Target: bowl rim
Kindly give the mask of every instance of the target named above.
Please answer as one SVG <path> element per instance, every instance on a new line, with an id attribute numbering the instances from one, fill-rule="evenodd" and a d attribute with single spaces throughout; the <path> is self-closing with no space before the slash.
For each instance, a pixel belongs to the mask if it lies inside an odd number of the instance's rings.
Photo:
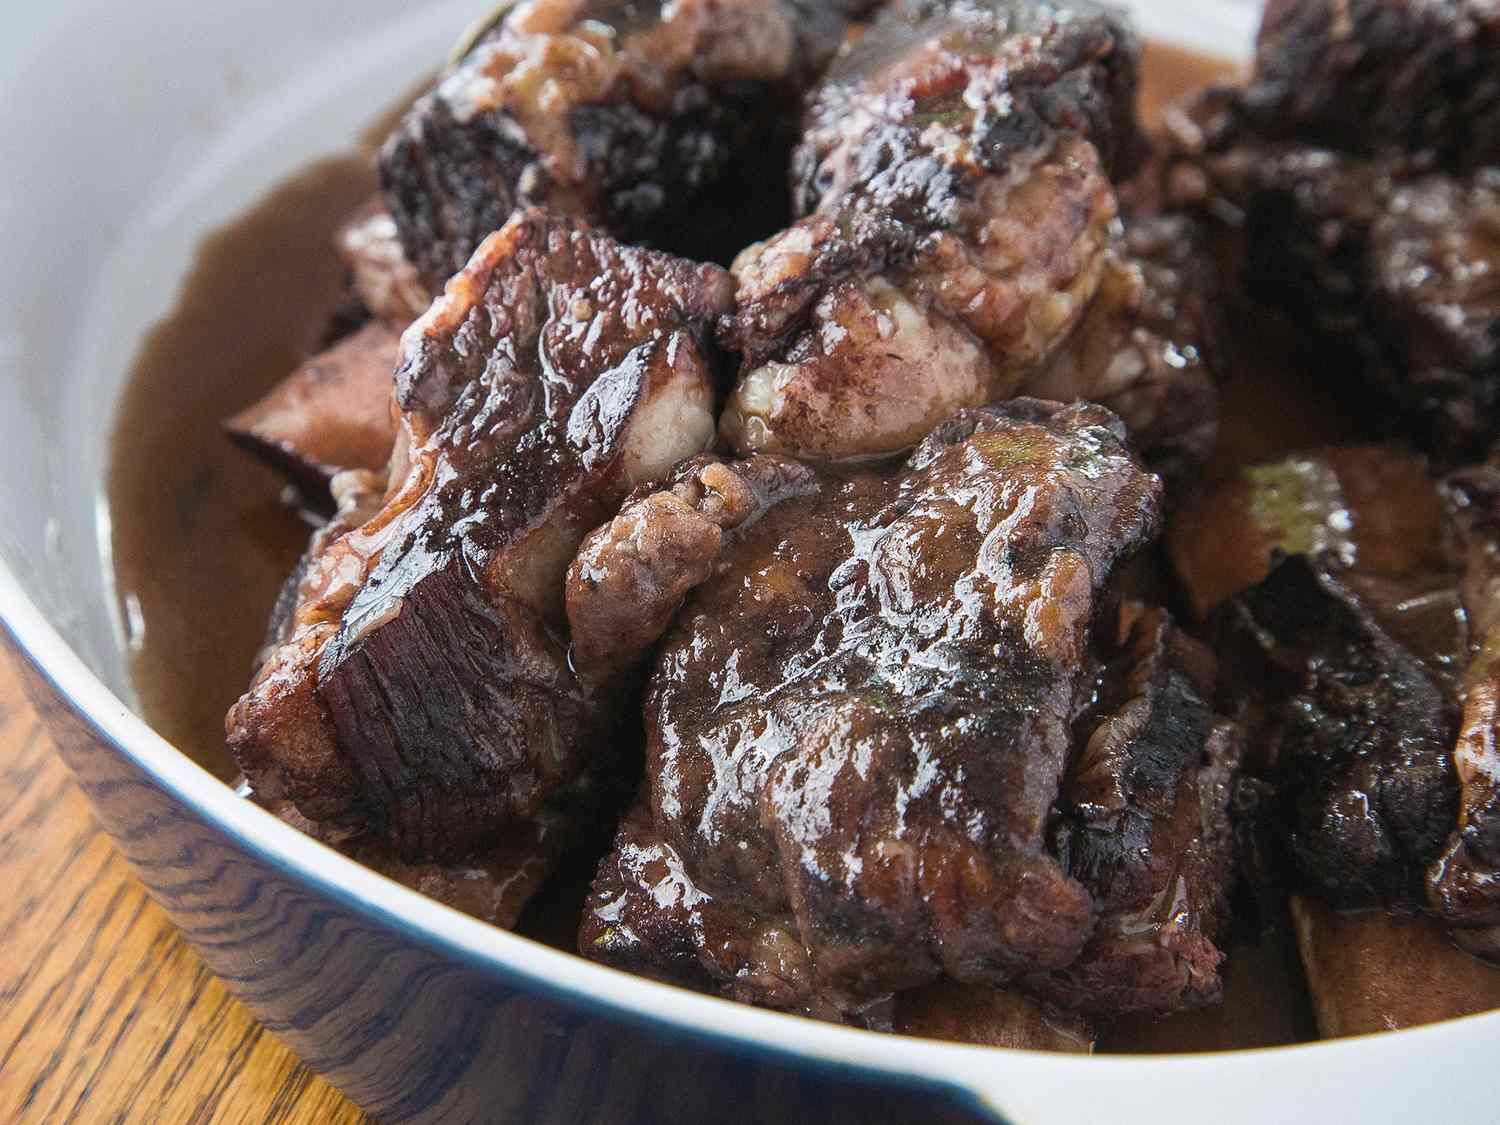
<path id="1" fill-rule="evenodd" d="M 247 800 L 165 740 L 104 684 L 63 638 L 21 586 L 7 562 L 0 557 L 0 625 L 53 691 L 101 738 L 169 795 L 260 861 L 350 907 L 476 965 L 523 979 L 527 986 L 647 1027 L 717 1040 L 732 1049 L 846 1067 L 851 1065 L 911 1085 L 948 1086 L 998 1112 L 1017 1082 L 1043 1075 L 1068 1083 L 1107 1087 L 1124 1073 L 1156 1083 L 1173 1078 L 1194 1084 L 1211 1070 L 1220 1079 L 1229 1067 L 1255 1067 L 1263 1060 L 1301 1061 L 1321 1071 L 1341 1056 L 1382 1044 L 1402 1054 L 1419 1040 L 1466 1041 L 1471 1032 L 1500 1034 L 1500 1011 L 1472 1015 L 1421 1027 L 1348 1038 L 1223 1052 L 1149 1055 L 1074 1055 L 953 1043 L 847 1027 L 761 1009 L 640 977 L 544 945 L 459 912 L 371 870 L 303 834 Z"/>
<path id="2" fill-rule="evenodd" d="M 1082 1056 L 944 1042 L 845 1027 L 756 1008 L 631 975 L 481 922 L 410 889 L 313 840 L 242 797 L 159 735 L 87 665 L 26 591 L 6 558 L 0 556 L 0 628 L 56 695 L 104 742 L 169 795 L 246 853 L 322 895 L 447 955 L 642 1028 L 718 1041 L 728 1050 L 883 1075 L 908 1087 L 938 1086 L 1005 1118 L 1034 1119 L 1053 1096 L 1078 1107 L 1129 1087 L 1171 1105 L 1172 1092 L 1198 1089 L 1211 1077 L 1219 1094 L 1234 1086 L 1254 1100 L 1269 1069 L 1296 1088 L 1316 1083 L 1371 1082 L 1369 1071 L 1382 1065 L 1389 1072 L 1444 1056 L 1457 1066 L 1467 1045 L 1500 1041 L 1500 1009 L 1427 1026 L 1352 1038 L 1214 1053 Z M 1208 0 L 1190 8 L 1208 47 L 1244 40 L 1247 16 L 1226 0 Z M 1136 20 L 1142 34 L 1177 41 L 1164 4 L 1160 14 Z M 1263 1101 L 1247 1106 L 1250 1113 L 1264 1112 Z"/>

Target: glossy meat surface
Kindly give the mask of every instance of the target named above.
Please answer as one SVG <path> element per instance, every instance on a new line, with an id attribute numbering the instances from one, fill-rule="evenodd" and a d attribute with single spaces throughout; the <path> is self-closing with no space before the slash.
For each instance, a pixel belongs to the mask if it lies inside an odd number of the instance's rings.
<path id="1" fill-rule="evenodd" d="M 724 173 L 739 152 L 774 146 L 777 123 L 841 39 L 846 15 L 839 4 L 825 0 L 691 0 L 619 4 L 601 0 L 525 0 L 505 15 L 412 109 L 381 150 L 384 192 L 407 252 L 428 285 L 436 289 L 517 206 L 540 205 L 606 226 L 624 240 L 681 243 L 692 233 L 670 230 L 683 211 Z M 759 175 L 779 176 L 779 169 L 767 166 Z"/>
<path id="2" fill-rule="evenodd" d="M 585 954 L 773 1006 L 844 1015 L 939 977 L 988 982 L 1071 965 L 1095 928 L 1094 899 L 1047 851 L 1046 827 L 1072 752 L 1074 719 L 1092 689 L 1091 642 L 1113 566 L 1156 531 L 1160 486 L 1125 452 L 1119 421 L 1102 408 L 1021 401 L 960 414 L 936 430 L 905 463 L 820 473 L 815 490 L 777 503 L 740 533 L 687 603 L 664 642 L 647 695 L 647 791 L 600 871 L 580 941 Z"/>
<path id="3" fill-rule="evenodd" d="M 402 422 L 389 490 L 373 516 L 325 545 L 307 572 L 289 633 L 228 719 L 229 743 L 257 788 L 271 798 L 287 797 L 312 819 L 352 823 L 390 841 L 406 860 L 469 854 L 514 819 L 530 816 L 553 789 L 629 736 L 612 693 L 580 683 L 569 667 L 561 625 L 564 569 L 585 532 L 605 520 L 631 488 L 701 449 L 712 437 L 711 374 L 702 345 L 709 324 L 730 300 L 724 271 L 620 245 L 580 224 L 528 211 L 491 237 L 404 340 L 396 391 Z"/>
<path id="4" fill-rule="evenodd" d="M 744 354 L 740 379 L 721 421 L 722 432 L 740 454 L 766 450 L 822 459 L 901 452 L 956 408 L 1007 398 L 1074 327 L 1100 285 L 1116 203 L 1109 174 L 1133 156 L 1137 140 L 1132 112 L 1137 42 L 1114 11 L 1083 0 L 1067 4 L 963 0 L 953 4 L 907 3 L 889 8 L 831 70 L 811 98 L 793 168 L 799 222 L 736 258 L 737 309 L 720 334 L 727 347 Z"/>
<path id="5" fill-rule="evenodd" d="M 1231 780 L 1240 758 L 1240 736 L 1233 724 L 1214 712 L 1215 662 L 1211 651 L 1176 628 L 1165 611 L 1125 601 L 1111 630 L 1103 630 L 1096 658 L 1102 662 L 1094 702 L 1074 724 L 1080 753 L 1071 766 L 1052 830 L 1052 846 L 1067 870 L 1089 888 L 1101 912 L 1094 933 L 1078 958 L 1070 966 L 1025 981 L 1026 990 L 1069 1011 L 1104 1016 L 1135 1012 L 1162 1014 L 1219 1002 L 1222 997 L 1220 940 L 1227 931 L 1234 848 L 1230 817 Z"/>

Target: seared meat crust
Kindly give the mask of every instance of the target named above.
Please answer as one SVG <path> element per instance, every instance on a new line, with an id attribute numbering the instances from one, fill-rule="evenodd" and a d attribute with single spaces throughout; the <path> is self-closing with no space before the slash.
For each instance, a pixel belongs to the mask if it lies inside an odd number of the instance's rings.
<path id="1" fill-rule="evenodd" d="M 1068 967 L 1026 980 L 1026 990 L 1072 1012 L 1103 1016 L 1133 1012 L 1166 1013 L 1218 1002 L 1222 996 L 1219 941 L 1227 928 L 1234 847 L 1229 815 L 1231 780 L 1241 755 L 1239 730 L 1213 710 L 1216 662 L 1208 649 L 1176 628 L 1165 611 L 1126 601 L 1100 643 L 1097 700 L 1074 724 L 1081 751 L 1071 768 L 1052 833 L 1053 848 L 1068 871 L 1090 888 L 1101 913 L 1096 929 L 1079 957 Z"/>
<path id="2" fill-rule="evenodd" d="M 1500 162 L 1500 10 L 1489 0 L 1270 0 L 1259 33 L 1255 71 L 1244 97 L 1244 114 L 1255 131 L 1263 136 L 1331 147 L 1366 156 L 1410 158 L 1417 163 L 1465 171 Z"/>
<path id="3" fill-rule="evenodd" d="M 625 241 L 661 242 L 681 211 L 716 182 L 738 153 L 774 145 L 777 124 L 841 40 L 848 6 L 821 0 L 687 0 L 620 5 L 597 0 L 526 0 L 515 7 L 413 107 L 381 151 L 381 172 L 385 195 L 408 255 L 434 291 L 515 208 L 538 204 L 605 226 Z"/>
<path id="4" fill-rule="evenodd" d="M 1243 248 L 1243 281 L 1252 296 L 1291 315 L 1326 351 L 1332 378 L 1341 378 L 1351 397 L 1370 393 L 1397 409 L 1387 414 L 1387 427 L 1452 465 L 1473 457 L 1500 433 L 1500 279 L 1492 265 L 1500 256 L 1500 173 L 1488 169 L 1460 179 L 1439 173 L 1411 176 L 1398 164 L 1354 161 L 1328 150 L 1249 141 L 1194 159 L 1195 176 L 1177 175 L 1177 202 L 1195 205 L 1226 222 L 1235 242 Z"/>
<path id="5" fill-rule="evenodd" d="M 309 570 L 290 633 L 228 718 L 229 744 L 260 791 L 292 800 L 309 818 L 357 825 L 389 840 L 406 860 L 468 854 L 516 819 L 531 815 L 551 791 L 623 736 L 611 692 L 582 685 L 569 667 L 561 629 L 564 570 L 579 542 L 634 487 L 702 448 L 712 437 L 711 371 L 703 346 L 709 323 L 729 305 L 729 278 L 720 270 L 621 246 L 579 223 L 525 211 L 485 243 L 427 314 L 406 333 L 396 384 L 401 423 L 391 484 L 382 506 L 365 523 L 328 543 Z"/>
<path id="6" fill-rule="evenodd" d="M 910 3 L 889 8 L 831 70 L 811 99 L 793 169 L 798 223 L 740 255 L 733 268 L 740 286 L 736 310 L 720 332 L 726 346 L 745 355 L 741 378 L 721 421 L 722 432 L 740 453 L 772 450 L 816 459 L 894 453 L 909 448 L 953 409 L 1008 397 L 1078 321 L 1099 285 L 1116 202 L 1108 176 L 1134 155 L 1135 38 L 1113 11 L 1083 0 L 1067 4 L 961 0 L 954 4 Z"/>
<path id="7" fill-rule="evenodd" d="M 1125 452 L 1120 422 L 1101 408 L 1017 400 L 1003 406 L 960 413 L 933 433 L 905 463 L 819 473 L 816 490 L 783 500 L 739 532 L 666 636 L 647 695 L 647 792 L 600 872 L 579 942 L 588 955 L 773 1006 L 844 1014 L 939 977 L 992 982 L 1072 964 L 1093 930 L 1096 910 L 1089 892 L 1047 853 L 1046 827 L 1074 744 L 1073 719 L 1092 688 L 1091 641 L 1113 565 L 1155 533 L 1160 486 Z"/>
<path id="8" fill-rule="evenodd" d="M 1217 228 L 1230 258 L 1240 257 L 1250 297 L 1284 312 L 1326 350 L 1328 375 L 1344 384 L 1352 407 L 1370 407 L 1369 417 L 1452 467 L 1481 459 L 1500 429 L 1500 258 L 1500 67 L 1500 8 L 1485 0 L 1278 0 L 1268 8 L 1259 41 L 1254 78 L 1246 89 L 1210 88 L 1168 118 L 1179 160 L 1168 162 L 1166 197 L 1173 203 L 1194 207 Z"/>
<path id="9" fill-rule="evenodd" d="M 1249 724 L 1259 768 L 1276 778 L 1289 860 L 1302 887 L 1340 908 L 1420 904 L 1424 870 L 1436 857 L 1456 813 L 1457 787 L 1449 752 L 1456 721 L 1451 700 L 1429 668 L 1381 628 L 1324 557 L 1295 555 L 1280 563 L 1263 582 L 1232 599 L 1218 614 L 1222 651 L 1236 654 L 1239 690 L 1254 714 Z"/>

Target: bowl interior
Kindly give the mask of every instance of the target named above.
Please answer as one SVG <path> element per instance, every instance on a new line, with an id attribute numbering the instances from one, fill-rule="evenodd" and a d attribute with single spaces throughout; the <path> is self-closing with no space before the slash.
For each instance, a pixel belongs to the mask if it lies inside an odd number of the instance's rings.
<path id="1" fill-rule="evenodd" d="M 126 6 L 95 0 L 55 0 L 10 11 L 0 46 L 0 150 L 13 155 L 0 182 L 0 244 L 9 250 L 0 274 L 0 610 L 59 676 L 59 681 L 117 737 L 155 763 L 164 747 L 98 689 L 131 703 L 126 658 L 138 625 L 117 601 L 109 555 L 111 518 L 103 486 L 113 417 L 137 348 L 151 326 L 173 308 L 198 243 L 310 160 L 340 150 L 444 55 L 457 32 L 488 5 L 487 0 L 300 0 L 296 5 L 244 0 L 141 0 Z M 998 1090 L 1024 1074 L 1027 1103 L 1074 1106 L 1086 1121 L 1106 1088 L 1122 1120 L 1156 1116 L 1162 1102 L 1199 1084 L 1224 1108 L 1224 1120 L 1248 1120 L 1258 1096 L 1306 1062 L 1311 1101 L 1342 1117 L 1343 1093 L 1427 1042 L 1428 1059 L 1451 1059 L 1456 1083 L 1462 1055 L 1451 1050 L 1466 1029 L 1454 1024 L 1371 1041 L 1208 1060 L 1090 1060 L 1082 1070 L 1072 1061 L 869 1037 L 863 1053 L 894 1068 L 917 1067 Z M 851 1054 L 856 1034 L 685 996 L 576 961 L 576 987 L 629 1008 L 815 1055 Z M 267 816 L 246 827 L 256 844 L 312 871 L 343 866 L 348 891 L 439 933 L 477 957 L 499 956 L 543 974 L 557 956 L 434 906 L 303 841 Z M 1130 3 L 1146 36 L 1235 58 L 1246 57 L 1258 15 L 1257 0 L 1140 0 Z M 214 816 L 233 817 L 230 796 L 205 775 L 160 766 Z M 185 379 L 214 379 L 215 356 L 207 353 Z M 56 647 L 33 604 L 83 664 Z M 1492 1045 L 1497 1018 L 1481 1017 Z M 1444 1081 L 1440 1066 L 1427 1073 L 1432 1087 Z M 1435 1104 L 1413 1093 L 1409 1109 Z M 160 410 L 181 410 L 165 395 Z"/>
<path id="2" fill-rule="evenodd" d="M 62 636 L 115 694 L 132 701 L 126 658 L 132 627 L 130 605 L 117 605 L 111 576 L 109 512 L 103 487 L 114 411 L 141 339 L 174 304 L 198 243 L 290 173 L 319 156 L 343 150 L 368 122 L 431 68 L 478 5 L 470 0 L 413 7 L 398 0 L 325 0 L 282 6 L 284 18 L 267 19 L 268 4 L 203 4 L 174 0 L 129 7 L 82 1 L 23 7 L 11 15 L 0 60 L 0 145 L 27 158 L 11 161 L 0 187 L 0 236 L 9 253 L 0 277 L 0 558 Z M 183 372 L 184 379 L 214 379 L 215 356 L 204 354 L 201 369 Z M 181 408 L 165 395 L 158 409 L 170 413 Z"/>
<path id="3" fill-rule="evenodd" d="M 103 490 L 112 419 L 139 343 L 150 327 L 173 307 L 198 242 L 315 157 L 343 151 L 365 126 L 441 59 L 456 35 L 486 4 L 479 0 L 452 0 L 415 6 L 401 0 L 310 0 L 283 5 L 155 0 L 123 7 L 94 0 L 61 0 L 11 12 L 0 58 L 0 150 L 27 158 L 9 161 L 0 189 L 0 241 L 9 251 L 0 278 L 0 558 L 70 646 L 118 697 L 132 702 L 126 654 L 140 627 L 131 605 L 117 603 L 109 554 L 111 513 Z M 1138 0 L 1133 7 L 1144 34 L 1230 56 L 1244 55 L 1253 29 L 1256 5 L 1241 0 Z M 214 379 L 216 357 L 207 353 L 185 379 Z M 181 408 L 165 395 L 158 408 L 169 413 Z"/>

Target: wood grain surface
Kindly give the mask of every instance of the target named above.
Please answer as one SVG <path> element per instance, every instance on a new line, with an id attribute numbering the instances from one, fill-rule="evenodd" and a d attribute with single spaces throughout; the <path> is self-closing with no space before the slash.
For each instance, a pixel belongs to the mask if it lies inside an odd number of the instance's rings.
<path id="1" fill-rule="evenodd" d="M 302 1064 L 215 980 L 156 908 L 104 834 L 26 701 L 6 655 L 0 651 L 0 1123 L 26 1125 L 34 1122 L 265 1123 L 341 1123 L 365 1120 L 355 1107 Z"/>

